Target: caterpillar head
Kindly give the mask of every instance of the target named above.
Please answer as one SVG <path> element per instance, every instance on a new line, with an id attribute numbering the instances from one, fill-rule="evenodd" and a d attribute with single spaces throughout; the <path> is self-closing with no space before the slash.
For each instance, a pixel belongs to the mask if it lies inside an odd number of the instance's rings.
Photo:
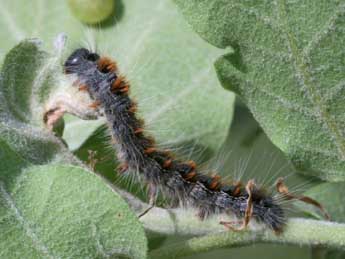
<path id="1" fill-rule="evenodd" d="M 93 63 L 99 60 L 99 55 L 95 53 L 93 53 L 88 50 L 84 48 L 80 48 L 76 50 L 69 56 L 64 64 L 66 74 L 79 73 L 86 68 L 85 67 L 88 63 Z"/>

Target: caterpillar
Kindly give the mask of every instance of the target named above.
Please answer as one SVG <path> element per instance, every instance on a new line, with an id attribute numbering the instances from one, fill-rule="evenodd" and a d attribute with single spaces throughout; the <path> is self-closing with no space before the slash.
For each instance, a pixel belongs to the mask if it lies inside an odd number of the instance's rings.
<path id="1" fill-rule="evenodd" d="M 75 75 L 78 79 L 72 84 L 78 86 L 80 91 L 87 91 L 93 101 L 92 108 L 97 109 L 102 109 L 111 133 L 118 159 L 122 163 L 118 170 L 120 173 L 137 171 L 149 188 L 150 207 L 140 215 L 142 216 L 154 205 L 158 191 L 161 191 L 175 203 L 196 208 L 198 217 L 202 220 L 214 214 L 234 214 L 240 219 L 238 222 L 228 221 L 219 222 L 229 229 L 236 231 L 245 229 L 252 218 L 278 233 L 282 232 L 287 220 L 284 210 L 275 199 L 262 188 L 257 186 L 254 180 L 249 180 L 245 186 L 241 183 L 226 184 L 222 182 L 219 175 L 209 176 L 198 172 L 198 167 L 194 161 L 180 161 L 172 152 L 158 149 L 153 137 L 146 133 L 143 120 L 137 117 L 137 103 L 131 99 L 129 94 L 130 84 L 118 71 L 117 65 L 110 58 L 101 56 L 84 48 L 78 48 L 67 59 L 64 64 L 64 73 Z M 320 203 L 308 197 L 294 195 L 289 192 L 281 177 L 276 184 L 277 192 L 283 195 L 286 200 L 300 200 L 318 207 L 324 214 L 327 219 L 329 216 Z"/>

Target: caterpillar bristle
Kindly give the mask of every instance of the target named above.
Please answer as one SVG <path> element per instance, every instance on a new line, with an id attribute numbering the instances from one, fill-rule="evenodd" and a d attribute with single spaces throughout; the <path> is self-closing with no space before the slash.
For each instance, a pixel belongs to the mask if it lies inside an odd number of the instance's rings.
<path id="1" fill-rule="evenodd" d="M 281 232 L 285 224 L 286 220 L 284 209 L 277 202 L 271 194 L 258 187 L 253 180 L 248 181 L 244 188 L 242 182 L 234 182 L 227 185 L 216 172 L 211 175 L 201 174 L 197 164 L 191 160 L 184 162 L 176 158 L 175 154 L 169 150 L 158 149 L 154 138 L 146 133 L 144 121 L 137 117 L 137 104 L 128 96 L 130 85 L 124 76 L 118 75 L 116 63 L 107 57 L 102 57 L 85 49 L 76 49 L 65 62 L 64 71 L 68 74 L 76 74 L 81 87 L 89 92 L 90 96 L 94 101 L 91 107 L 104 109 L 104 114 L 107 120 L 112 139 L 117 143 L 113 146 L 117 152 L 117 156 L 121 163 L 118 169 L 120 173 L 129 172 L 134 178 L 137 172 L 149 187 L 150 199 L 157 196 L 156 192 L 160 190 L 175 203 L 196 208 L 200 219 L 204 219 L 213 214 L 224 213 L 232 213 L 242 220 L 240 228 L 235 228 L 228 222 L 220 222 L 230 229 L 239 230 L 246 228 L 251 218 L 263 223 L 277 233 Z M 280 183 L 278 192 L 288 199 L 297 199 L 312 202 L 304 197 L 297 198 L 288 192 L 287 188 Z"/>
<path id="2" fill-rule="evenodd" d="M 115 73 L 117 71 L 117 67 L 116 63 L 111 60 L 110 58 L 106 57 L 102 57 L 98 60 L 97 64 L 98 70 L 102 72 L 103 73 Z"/>
<path id="3" fill-rule="evenodd" d="M 163 165 L 162 165 L 164 169 L 167 169 L 171 167 L 172 163 L 172 159 L 169 158 L 167 159 L 163 162 Z"/>
<path id="4" fill-rule="evenodd" d="M 124 81 L 120 78 L 122 77 L 120 77 L 116 78 L 116 80 L 112 83 L 111 87 L 111 91 L 114 92 L 120 87 L 123 82 Z"/>
<path id="5" fill-rule="evenodd" d="M 196 164 L 193 160 L 189 160 L 188 162 L 187 160 L 187 163 L 193 170 L 196 169 Z"/>
<path id="6" fill-rule="evenodd" d="M 128 169 L 129 167 L 127 163 L 122 163 L 124 164 L 121 164 L 117 167 L 117 171 L 121 174 L 125 173 Z"/>
<path id="7" fill-rule="evenodd" d="M 211 183 L 207 186 L 212 190 L 219 190 L 219 189 L 221 183 L 220 182 L 220 178 L 222 178 L 218 175 L 215 175 L 211 177 Z"/>
<path id="8" fill-rule="evenodd" d="M 123 87 L 118 90 L 122 93 L 128 93 L 129 89 L 129 86 L 127 85 Z"/>
<path id="9" fill-rule="evenodd" d="M 232 195 L 237 196 L 239 196 L 241 189 L 243 186 L 244 185 L 240 182 L 238 182 L 234 184 L 234 190 L 232 191 Z"/>
<path id="10" fill-rule="evenodd" d="M 149 147 L 151 148 L 146 148 L 144 151 L 145 154 L 151 154 L 155 152 L 156 152 L 157 149 L 154 147 Z"/>
<path id="11" fill-rule="evenodd" d="M 136 113 L 138 108 L 137 103 L 136 102 L 132 102 L 132 103 L 129 109 L 127 110 L 131 113 Z"/>
<path id="12" fill-rule="evenodd" d="M 144 130 L 143 128 L 137 128 L 135 131 L 134 129 L 134 133 L 137 134 L 141 134 L 145 131 Z"/>
<path id="13" fill-rule="evenodd" d="M 192 171 L 190 172 L 185 175 L 184 174 L 184 179 L 188 181 L 194 182 L 195 178 L 197 174 L 195 171 Z"/>

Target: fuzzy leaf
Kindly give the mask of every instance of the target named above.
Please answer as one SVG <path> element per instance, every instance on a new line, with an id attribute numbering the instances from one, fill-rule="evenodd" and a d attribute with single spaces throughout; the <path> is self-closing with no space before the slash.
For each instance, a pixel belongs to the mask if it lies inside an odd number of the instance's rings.
<path id="1" fill-rule="evenodd" d="M 49 132 L 43 128 L 43 117 L 44 107 L 43 102 L 47 99 L 46 90 L 54 84 L 54 79 L 52 75 L 52 70 L 47 65 L 51 60 L 48 54 L 44 52 L 40 49 L 38 40 L 27 40 L 22 42 L 10 51 L 6 57 L 2 68 L 0 80 L 0 136 L 15 150 L 26 159 L 35 164 L 42 164 L 52 159 L 64 148 L 59 140 Z"/>
<path id="2" fill-rule="evenodd" d="M 48 56 L 44 52 L 39 50 L 39 40 L 32 40 L 20 43 L 17 47 L 12 49 L 7 55 L 4 64 L 2 72 L 3 78 L 1 88 L 4 102 L 1 103 L 3 112 L 9 113 L 13 115 L 15 119 L 24 122 L 29 122 L 32 115 L 32 110 L 30 106 L 32 101 L 32 92 L 37 91 L 34 87 L 40 87 L 39 82 L 38 75 L 42 66 L 43 60 Z"/>
<path id="3" fill-rule="evenodd" d="M 62 165 L 50 165 L 34 166 L 14 152 L 5 142 L 0 141 L 0 158 L 2 162 L 0 166 L 0 258 L 105 258 L 121 256 L 135 258 L 144 258 L 146 250 L 146 239 L 142 226 L 123 200 L 105 184 L 103 180 L 90 172 L 78 167 Z"/>
<path id="4" fill-rule="evenodd" d="M 62 72 L 56 64 L 57 58 L 41 50 L 36 41 L 27 40 L 20 43 L 8 53 L 1 71 L 0 90 L 0 230 L 0 258 L 100 258 L 119 257 L 144 258 L 146 254 L 146 238 L 142 227 L 138 220 L 121 197 L 115 193 L 103 179 L 82 168 L 68 164 L 82 164 L 66 149 L 62 142 L 43 126 L 44 103 L 50 100 L 59 84 L 58 76 Z"/>
<path id="5" fill-rule="evenodd" d="M 193 27 L 204 39 L 221 48 L 232 46 L 236 52 L 222 56 L 215 64 L 219 77 L 224 87 L 234 91 L 241 96 L 272 141 L 289 156 L 299 170 L 332 181 L 343 181 L 345 177 L 345 157 L 344 76 L 345 72 L 343 47 L 345 38 L 344 26 L 345 22 L 345 5 L 343 1 L 245 1 L 212 0 L 192 1 L 174 0 Z"/>

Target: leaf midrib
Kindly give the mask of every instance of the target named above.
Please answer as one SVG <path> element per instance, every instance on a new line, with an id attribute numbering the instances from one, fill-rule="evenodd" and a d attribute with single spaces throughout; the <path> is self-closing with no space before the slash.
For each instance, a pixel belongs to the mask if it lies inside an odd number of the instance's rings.
<path id="1" fill-rule="evenodd" d="M 12 198 L 5 188 L 4 182 L 0 181 L 0 199 L 1 197 L 5 200 L 4 201 L 9 208 L 12 212 L 14 217 L 19 224 L 23 229 L 26 235 L 29 239 L 31 239 L 33 247 L 37 252 L 45 257 L 50 258 L 55 258 L 50 253 L 48 249 L 48 248 L 37 235 L 30 225 L 23 216 L 19 210 L 16 206 L 16 205 Z"/>
<path id="2" fill-rule="evenodd" d="M 310 98 L 315 107 L 318 108 L 318 113 L 323 121 L 326 125 L 331 135 L 331 138 L 337 147 L 341 160 L 345 160 L 345 142 L 340 131 L 336 122 L 328 112 L 325 106 L 322 101 L 322 98 L 315 87 L 312 83 L 311 76 L 309 70 L 310 68 L 303 58 L 303 52 L 299 51 L 297 45 L 296 40 L 288 23 L 287 18 L 286 4 L 286 0 L 278 0 L 278 7 L 280 23 L 287 37 L 287 42 L 288 42 L 292 57 L 295 61 L 296 67 L 297 72 L 303 77 L 303 83 L 309 93 Z"/>

